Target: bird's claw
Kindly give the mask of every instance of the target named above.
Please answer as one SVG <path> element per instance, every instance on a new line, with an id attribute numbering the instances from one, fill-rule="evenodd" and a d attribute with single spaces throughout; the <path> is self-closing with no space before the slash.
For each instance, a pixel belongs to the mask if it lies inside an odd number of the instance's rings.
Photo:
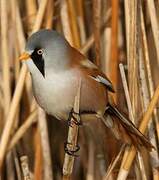
<path id="1" fill-rule="evenodd" d="M 68 148 L 68 144 L 70 146 L 74 146 L 70 143 L 68 142 L 65 142 L 64 147 L 65 152 L 69 155 L 72 156 L 76 157 L 79 155 L 74 154 L 79 151 L 80 147 L 81 146 L 77 145 L 73 148 L 75 149 Z"/>
<path id="2" fill-rule="evenodd" d="M 80 115 L 80 113 L 75 112 L 72 108 L 69 114 L 68 123 L 68 125 L 72 127 L 72 122 L 78 126 L 82 125 L 82 122 L 77 120 L 78 119 L 74 116 L 76 115 Z"/>

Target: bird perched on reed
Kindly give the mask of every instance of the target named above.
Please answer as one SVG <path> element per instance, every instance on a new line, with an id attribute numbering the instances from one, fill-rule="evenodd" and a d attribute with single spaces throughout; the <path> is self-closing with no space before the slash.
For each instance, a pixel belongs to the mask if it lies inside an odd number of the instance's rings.
<path id="1" fill-rule="evenodd" d="M 132 143 L 138 147 L 141 145 L 145 146 L 147 149 L 151 149 L 152 146 L 144 135 L 135 127 L 133 123 L 120 112 L 114 103 L 111 102 L 108 93 L 110 92 L 114 93 L 113 85 L 106 75 L 99 70 L 97 66 L 90 61 L 82 54 L 76 49 L 70 46 L 70 45 L 64 37 L 55 31 L 51 30 L 41 30 L 31 35 L 26 45 L 25 52 L 18 58 L 26 63 L 31 74 L 33 86 L 34 95 L 39 105 L 49 114 L 54 116 L 58 119 L 63 120 L 68 120 L 70 112 L 75 113 L 72 110 L 76 93 L 77 93 L 78 83 L 80 78 L 82 82 L 80 101 L 80 111 L 82 121 L 86 120 L 82 117 L 87 117 L 87 114 L 98 117 L 110 128 L 117 138 L 121 138 L 127 143 Z"/>

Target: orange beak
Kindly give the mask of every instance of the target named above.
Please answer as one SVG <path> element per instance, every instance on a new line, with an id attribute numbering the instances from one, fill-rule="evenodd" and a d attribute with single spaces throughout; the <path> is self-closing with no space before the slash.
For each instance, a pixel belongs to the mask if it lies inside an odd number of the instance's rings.
<path id="1" fill-rule="evenodd" d="M 30 54 L 26 52 L 22 53 L 22 54 L 19 58 L 20 61 L 26 60 L 30 58 Z"/>

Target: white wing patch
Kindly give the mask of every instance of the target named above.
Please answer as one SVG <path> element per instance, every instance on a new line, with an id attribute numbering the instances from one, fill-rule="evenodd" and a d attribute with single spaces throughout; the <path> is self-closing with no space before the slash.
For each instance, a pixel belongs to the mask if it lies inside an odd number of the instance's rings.
<path id="1" fill-rule="evenodd" d="M 103 77 L 99 75 L 96 76 L 90 75 L 91 78 L 100 83 L 101 83 L 106 86 L 107 89 L 112 92 L 115 92 L 112 84 L 111 81 L 110 81 L 106 78 Z M 94 70 L 98 70 L 98 67 L 90 61 L 86 59 L 82 61 L 81 60 L 81 64 L 82 66 L 87 68 L 91 70 L 91 69 Z"/>
<path id="2" fill-rule="evenodd" d="M 95 77 L 90 75 L 90 77 L 96 81 L 105 85 L 108 89 L 109 90 L 112 92 L 115 92 L 112 84 L 109 80 L 102 77 L 103 76 L 98 75 Z"/>

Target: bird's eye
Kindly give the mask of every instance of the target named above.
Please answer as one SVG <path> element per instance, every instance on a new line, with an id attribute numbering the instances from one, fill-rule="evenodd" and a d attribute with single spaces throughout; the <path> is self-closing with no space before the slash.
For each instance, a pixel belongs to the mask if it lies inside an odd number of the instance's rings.
<path id="1" fill-rule="evenodd" d="M 44 54 L 43 53 L 43 49 L 39 49 L 38 51 L 37 49 L 37 54 L 40 55 Z"/>

